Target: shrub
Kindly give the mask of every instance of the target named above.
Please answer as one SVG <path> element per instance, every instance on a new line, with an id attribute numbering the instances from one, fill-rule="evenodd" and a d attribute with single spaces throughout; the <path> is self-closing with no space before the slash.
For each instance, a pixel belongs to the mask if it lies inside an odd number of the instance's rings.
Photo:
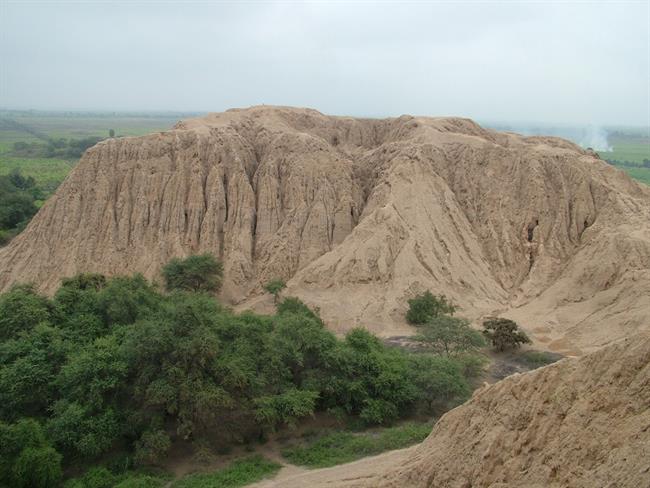
<path id="1" fill-rule="evenodd" d="M 156 464 L 163 458 L 171 446 L 171 441 L 167 433 L 161 430 L 154 431 L 147 431 L 141 436 L 140 440 L 136 442 L 136 446 L 135 461 L 139 464 Z"/>
<path id="2" fill-rule="evenodd" d="M 107 469 L 103 467 L 95 467 L 90 469 L 81 476 L 70 480 L 65 483 L 65 488 L 112 488 L 115 486 L 117 477 Z"/>
<path id="3" fill-rule="evenodd" d="M 223 273 L 223 269 L 222 264 L 209 254 L 190 256 L 184 259 L 175 258 L 163 267 L 162 273 L 165 281 L 166 287 L 168 291 L 178 290 L 191 291 L 216 292 L 220 289 L 222 283 Z"/>
<path id="4" fill-rule="evenodd" d="M 305 304 L 297 298 L 293 297 L 287 297 L 280 302 L 277 307 L 277 311 L 278 315 L 289 314 L 295 314 L 300 315 L 314 319 L 321 323 L 323 323 L 318 314 L 318 313 L 312 310 Z"/>
<path id="5" fill-rule="evenodd" d="M 437 296 L 432 295 L 430 291 L 426 292 L 412 299 L 408 300 L 409 308 L 406 315 L 407 322 L 413 325 L 419 325 L 424 324 L 433 318 L 443 314 L 447 314 L 452 315 L 456 311 L 456 307 L 442 295 Z"/>
<path id="6" fill-rule="evenodd" d="M 494 349 L 499 352 L 520 347 L 520 345 L 531 342 L 527 335 L 519 329 L 518 325 L 514 321 L 503 318 L 488 318 L 483 323 L 484 330 L 483 333 L 492 344 Z"/>
<path id="7" fill-rule="evenodd" d="M 281 279 L 275 279 L 268 282 L 264 287 L 266 291 L 274 296 L 274 302 L 277 303 L 279 296 L 280 292 L 286 287 L 286 283 Z"/>

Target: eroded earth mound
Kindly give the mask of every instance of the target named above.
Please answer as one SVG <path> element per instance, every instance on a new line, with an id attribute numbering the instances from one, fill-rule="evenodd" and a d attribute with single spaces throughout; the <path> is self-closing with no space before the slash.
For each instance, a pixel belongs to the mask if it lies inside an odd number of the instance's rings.
<path id="1" fill-rule="evenodd" d="M 262 296 L 261 284 L 277 276 L 289 281 L 287 292 L 319 308 L 329 327 L 341 332 L 359 324 L 386 336 L 405 332 L 403 317 L 407 299 L 427 289 L 446 295 L 461 305 L 461 314 L 474 319 L 496 312 L 517 319 L 539 344 L 564 353 L 578 354 L 650 326 L 650 190 L 598 159 L 596 155 L 562 139 L 524 136 L 487 130 L 467 119 L 411 117 L 377 120 L 326 116 L 314 110 L 260 106 L 183 121 L 170 131 L 139 137 L 108 139 L 91 148 L 22 234 L 0 251 L 0 289 L 19 281 L 32 281 L 48 293 L 55 290 L 61 278 L 86 270 L 110 274 L 139 272 L 156 279 L 162 265 L 172 257 L 210 251 L 223 261 L 225 270 L 223 298 L 242 307 L 268 308 L 272 300 Z"/>

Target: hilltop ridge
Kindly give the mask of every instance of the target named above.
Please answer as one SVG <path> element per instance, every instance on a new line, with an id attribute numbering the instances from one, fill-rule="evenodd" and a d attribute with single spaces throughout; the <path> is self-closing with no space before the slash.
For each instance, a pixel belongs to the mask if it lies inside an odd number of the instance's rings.
<path id="1" fill-rule="evenodd" d="M 259 106 L 180 121 L 172 130 L 140 137 L 109 139 L 91 148 L 22 234 L 0 252 L 0 289 L 20 281 L 34 281 L 45 292 L 54 292 L 60 279 L 85 270 L 111 274 L 139 272 L 154 279 L 168 258 L 210 251 L 224 262 L 225 280 L 221 298 L 240 307 L 269 308 L 272 300 L 261 293 L 263 283 L 278 276 L 289 282 L 287 292 L 318 308 L 330 328 L 342 332 L 360 324 L 384 336 L 409 332 L 402 319 L 407 299 L 427 289 L 446 295 L 462 306 L 460 313 L 473 319 L 496 313 L 517 319 L 540 346 L 568 354 L 579 354 L 648 327 L 650 284 L 650 190 L 568 141 L 551 137 L 527 137 L 484 129 L 469 119 L 401 116 L 390 120 L 327 116 L 311 109 Z"/>

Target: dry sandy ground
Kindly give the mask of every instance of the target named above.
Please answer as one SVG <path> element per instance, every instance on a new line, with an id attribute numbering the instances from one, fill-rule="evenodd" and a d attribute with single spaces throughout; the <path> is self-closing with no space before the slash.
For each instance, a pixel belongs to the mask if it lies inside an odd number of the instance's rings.
<path id="1" fill-rule="evenodd" d="M 395 469 L 406 461 L 414 452 L 417 446 L 413 446 L 405 449 L 392 451 L 350 463 L 333 467 L 313 470 L 307 470 L 294 466 L 284 466 L 274 478 L 250 485 L 251 488 L 301 488 L 312 487 L 317 488 L 326 487 L 330 488 L 352 486 L 362 481 L 369 482 L 374 479 L 379 469 L 384 470 Z"/>

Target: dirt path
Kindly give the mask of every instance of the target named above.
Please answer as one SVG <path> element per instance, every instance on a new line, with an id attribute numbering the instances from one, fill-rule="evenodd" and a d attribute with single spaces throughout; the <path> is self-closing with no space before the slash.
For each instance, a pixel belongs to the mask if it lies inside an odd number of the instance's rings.
<path id="1" fill-rule="evenodd" d="M 379 471 L 396 467 L 408 459 L 419 444 L 405 449 L 391 451 L 349 463 L 321 469 L 308 470 L 291 465 L 285 465 L 274 478 L 264 480 L 248 486 L 248 488 L 311 488 L 338 487 L 343 488 L 357 483 L 361 481 L 371 482 Z"/>

